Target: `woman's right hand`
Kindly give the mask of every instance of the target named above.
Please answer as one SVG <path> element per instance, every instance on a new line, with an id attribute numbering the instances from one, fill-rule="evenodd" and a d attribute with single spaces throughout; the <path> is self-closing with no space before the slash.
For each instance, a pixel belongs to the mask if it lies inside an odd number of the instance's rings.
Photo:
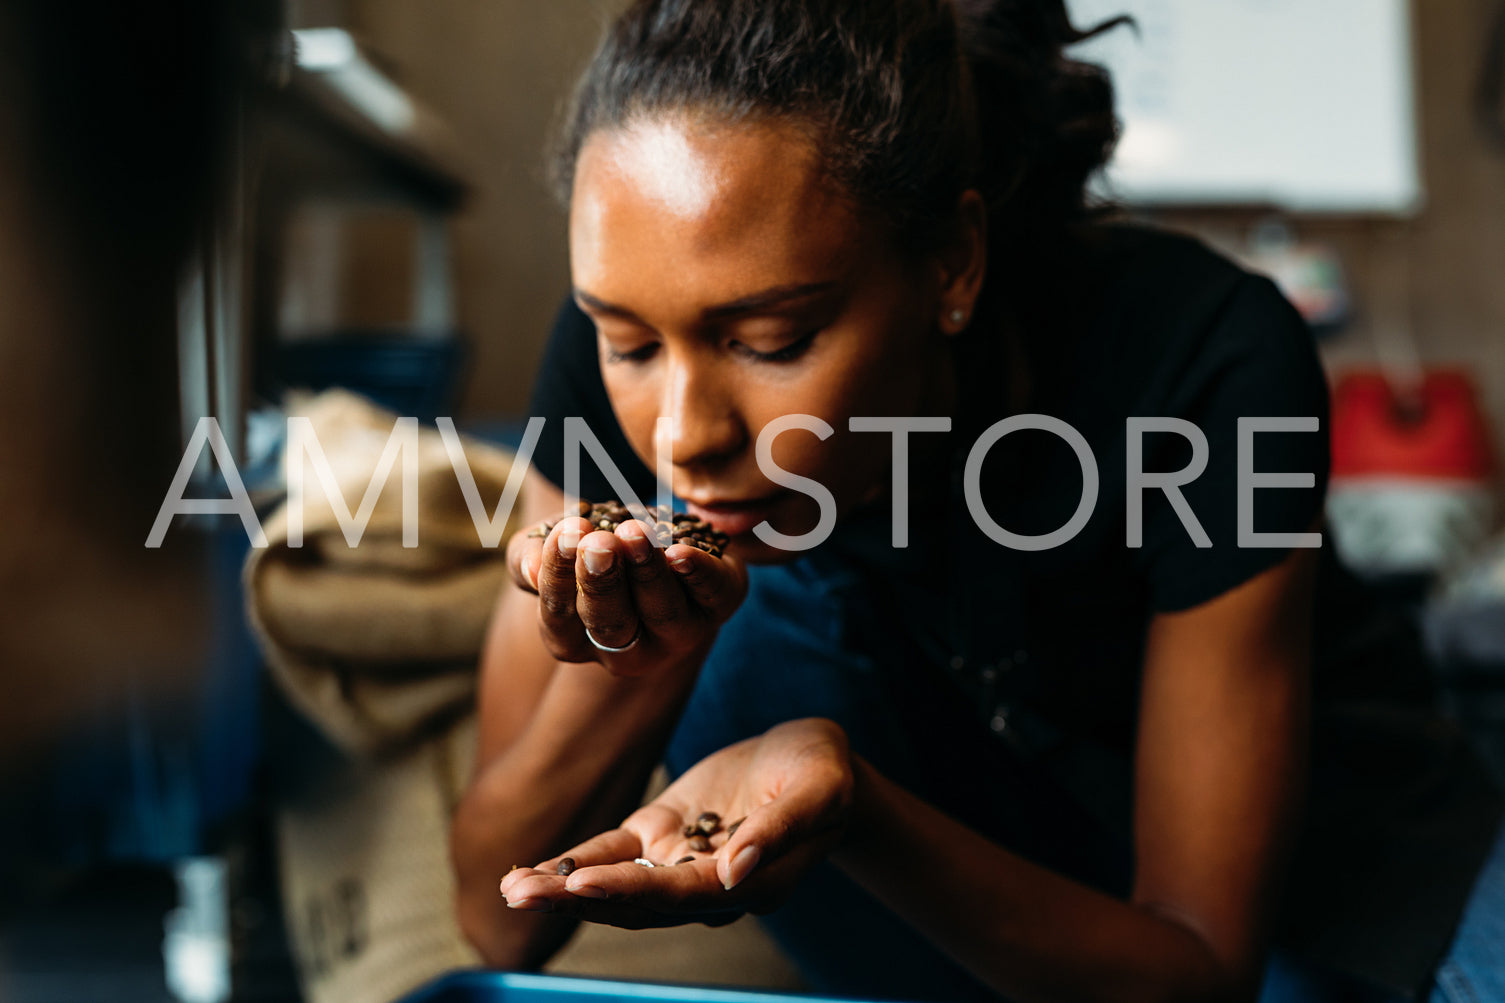
<path id="1" fill-rule="evenodd" d="M 584 518 L 563 518 L 543 539 L 530 535 L 532 527 L 515 534 L 508 546 L 508 563 L 516 586 L 538 595 L 538 623 L 543 642 L 555 659 L 567 662 L 598 662 L 616 676 L 640 676 L 656 666 L 707 647 L 720 626 L 740 604 L 748 588 L 745 566 L 731 553 L 719 558 L 682 543 L 659 549 L 641 522 L 626 520 L 612 533 L 594 529 Z M 605 652 L 601 646 L 628 650 Z"/>

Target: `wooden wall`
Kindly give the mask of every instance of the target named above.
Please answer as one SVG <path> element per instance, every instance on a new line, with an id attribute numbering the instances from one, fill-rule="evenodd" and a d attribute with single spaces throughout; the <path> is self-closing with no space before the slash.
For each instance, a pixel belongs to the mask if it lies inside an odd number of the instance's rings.
<path id="1" fill-rule="evenodd" d="M 546 185 L 544 149 L 560 109 L 608 19 L 609 3 L 591 0 L 348 0 L 350 26 L 388 63 L 400 81 L 444 119 L 457 138 L 475 194 L 455 226 L 459 319 L 473 346 L 463 411 L 473 417 L 521 413 L 552 317 L 569 285 L 565 217 Z M 406 277 L 406 263 L 382 268 L 381 256 L 406 253 L 377 242 L 361 249 L 361 274 L 381 277 L 365 293 L 381 301 L 391 298 L 381 287 L 387 277 Z"/>

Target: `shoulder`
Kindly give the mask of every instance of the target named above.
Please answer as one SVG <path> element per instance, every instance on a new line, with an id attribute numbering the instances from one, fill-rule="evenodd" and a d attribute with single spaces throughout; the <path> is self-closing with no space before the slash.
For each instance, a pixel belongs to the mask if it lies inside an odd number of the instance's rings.
<path id="1" fill-rule="evenodd" d="M 1087 272 L 1096 276 L 1102 285 L 1102 301 L 1095 328 L 1138 344 L 1163 344 L 1218 332 L 1246 317 L 1295 329 L 1305 329 L 1299 316 L 1267 278 L 1251 273 L 1193 236 L 1144 226 L 1106 225 L 1087 228 L 1079 237 Z"/>
<path id="2" fill-rule="evenodd" d="M 1161 273 L 1173 273 L 1187 279 L 1206 281 L 1226 280 L 1245 273 L 1240 267 L 1192 234 L 1144 224 L 1108 222 L 1082 224 L 1071 231 L 1068 245 L 1081 254 L 1114 269 L 1143 276 Z"/>
<path id="3" fill-rule="evenodd" d="M 1057 305 L 1035 310 L 1032 337 L 1039 367 L 1054 378 L 1064 400 L 1090 401 L 1130 413 L 1176 414 L 1213 390 L 1233 393 L 1235 385 L 1274 376 L 1292 377 L 1309 398 L 1325 393 L 1314 342 L 1302 318 L 1268 278 L 1253 274 L 1193 237 L 1144 226 L 1094 224 L 1077 229 L 1057 267 L 1058 285 L 1050 297 Z"/>

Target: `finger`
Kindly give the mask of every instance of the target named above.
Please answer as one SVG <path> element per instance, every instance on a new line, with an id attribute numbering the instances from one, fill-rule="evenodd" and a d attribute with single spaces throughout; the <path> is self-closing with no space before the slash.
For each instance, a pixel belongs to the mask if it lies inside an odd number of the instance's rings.
<path id="1" fill-rule="evenodd" d="M 797 882 L 831 848 L 826 841 L 801 844 L 757 872 L 730 892 L 719 884 L 715 857 L 697 857 L 694 862 L 645 868 L 635 863 L 592 868 L 562 880 L 556 875 L 541 875 L 534 881 L 513 886 L 507 902 L 528 911 L 549 911 L 591 921 L 638 928 L 695 922 L 717 927 L 746 913 L 766 914 L 781 905 Z"/>
<path id="2" fill-rule="evenodd" d="M 751 812 L 717 852 L 717 875 L 723 889 L 735 889 L 757 869 L 766 868 L 805 843 L 815 843 L 824 853 L 826 843 L 838 834 L 843 810 L 841 793 L 847 786 L 834 770 L 810 769 L 802 772 L 783 789 L 775 799 Z"/>
<path id="3" fill-rule="evenodd" d="M 519 588 L 536 594 L 538 590 L 538 578 L 546 536 L 533 536 L 534 530 L 524 530 L 514 534 L 508 544 L 506 560 L 514 584 Z"/>
<path id="4" fill-rule="evenodd" d="M 690 598 L 716 623 L 724 622 L 740 604 L 746 593 L 747 583 L 745 570 L 740 561 L 730 555 L 718 558 L 685 544 L 676 544 L 665 550 L 665 556 L 671 569 L 679 579 Z"/>
<path id="5" fill-rule="evenodd" d="M 546 873 L 542 869 L 516 866 L 505 875 L 500 883 L 499 889 L 502 896 L 507 899 L 511 891 L 516 888 L 519 882 L 531 876 Z"/>
<path id="6" fill-rule="evenodd" d="M 625 828 L 618 828 L 601 833 L 582 843 L 538 865 L 538 869 L 547 873 L 557 873 L 559 863 L 566 858 L 573 860 L 575 869 L 630 861 L 642 855 L 642 842 L 637 834 Z"/>
<path id="7" fill-rule="evenodd" d="M 610 647 L 627 647 L 639 633 L 639 620 L 626 570 L 628 550 L 625 543 L 609 532 L 595 530 L 580 540 L 576 561 L 575 577 L 580 589 L 576 599 L 576 611 L 581 621 L 599 644 Z"/>
<path id="8" fill-rule="evenodd" d="M 682 915 L 696 915 L 724 911 L 738 906 L 718 880 L 716 860 L 707 854 L 685 863 L 669 863 L 651 868 L 634 863 L 616 864 L 584 868 L 571 874 L 565 881 L 565 890 L 581 898 L 637 906 L 653 912 Z"/>
<path id="9" fill-rule="evenodd" d="M 567 858 L 571 860 L 573 867 L 600 865 L 635 859 L 642 851 L 642 842 L 634 832 L 624 828 L 618 828 L 600 834 L 556 856 L 541 862 L 535 867 L 516 867 L 501 880 L 500 889 L 504 897 L 508 897 L 519 881 L 534 875 L 558 876 L 560 863 Z"/>
<path id="10" fill-rule="evenodd" d="M 714 866 L 710 858 L 705 858 L 703 871 L 695 883 L 702 885 L 699 895 L 688 894 L 682 889 L 686 882 L 678 882 L 674 891 L 666 888 L 634 898 L 606 893 L 600 884 L 582 883 L 580 894 L 570 890 L 569 879 L 541 868 L 529 868 L 516 870 L 504 884 L 509 907 L 521 911 L 545 912 L 634 929 L 669 926 L 703 921 L 716 926 L 734 919 L 742 910 L 734 905 L 716 883 Z M 611 874 L 639 877 L 661 872 L 689 871 L 689 865 L 648 868 L 636 863 L 614 863 L 589 868 L 608 886 L 618 879 Z M 641 883 L 651 891 L 654 880 L 650 877 Z M 660 877 L 659 884 L 674 884 Z M 648 905 L 650 901 L 657 904 L 657 909 Z"/>
<path id="11" fill-rule="evenodd" d="M 734 903 L 745 912 L 757 915 L 766 915 L 782 906 L 810 869 L 827 857 L 838 842 L 834 835 L 803 843 L 774 860 L 761 865 L 731 890 L 725 892 L 727 903 Z"/>
<path id="12" fill-rule="evenodd" d="M 505 881 L 504 899 L 509 908 L 527 911 L 555 911 L 561 901 L 573 897 L 565 890 L 565 877 L 538 869 L 521 869 L 510 876 L 511 882 Z"/>
<path id="13" fill-rule="evenodd" d="M 577 517 L 561 520 L 550 533 L 542 548 L 542 561 L 538 574 L 540 632 L 550 653 L 561 660 L 587 661 L 590 648 L 576 610 L 577 585 L 575 579 L 575 570 L 579 540 L 590 531 L 589 523 Z"/>
<path id="14" fill-rule="evenodd" d="M 703 624 L 701 614 L 693 610 L 684 590 L 671 570 L 660 549 L 654 546 L 643 523 L 633 520 L 619 526 L 615 533 L 623 546 L 626 575 L 631 584 L 633 603 L 645 629 L 658 636 L 669 636 L 691 627 Z"/>

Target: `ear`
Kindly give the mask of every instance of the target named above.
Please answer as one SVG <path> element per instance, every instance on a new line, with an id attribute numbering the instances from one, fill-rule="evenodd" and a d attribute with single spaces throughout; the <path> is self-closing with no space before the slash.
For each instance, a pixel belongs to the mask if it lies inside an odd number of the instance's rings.
<path id="1" fill-rule="evenodd" d="M 939 274 L 938 328 L 949 337 L 959 334 L 969 326 L 974 316 L 987 271 L 987 214 L 985 202 L 976 190 L 968 189 L 959 197 L 953 224 L 935 255 Z"/>

